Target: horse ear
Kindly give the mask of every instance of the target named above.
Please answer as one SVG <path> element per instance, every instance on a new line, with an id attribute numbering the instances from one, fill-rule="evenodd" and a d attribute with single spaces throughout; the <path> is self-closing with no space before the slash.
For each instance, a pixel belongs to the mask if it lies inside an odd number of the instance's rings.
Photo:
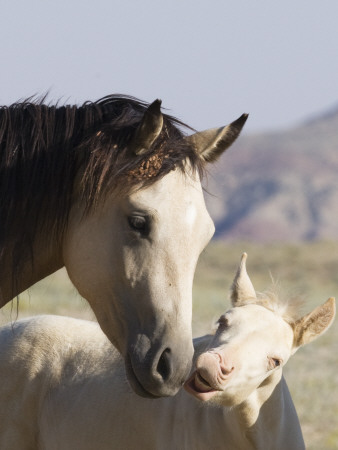
<path id="1" fill-rule="evenodd" d="M 233 306 L 239 306 L 243 305 L 247 303 L 252 303 L 252 301 L 257 299 L 255 290 L 249 277 L 246 270 L 246 264 L 247 254 L 243 253 L 237 272 L 231 287 L 230 294 L 231 301 Z"/>
<path id="2" fill-rule="evenodd" d="M 324 304 L 317 307 L 311 312 L 298 320 L 293 324 L 294 334 L 294 346 L 296 349 L 299 347 L 309 343 L 324 333 L 331 325 L 335 316 L 335 298 L 331 297 Z"/>
<path id="3" fill-rule="evenodd" d="M 161 132 L 163 124 L 163 116 L 161 112 L 161 100 L 158 99 L 151 103 L 148 107 L 144 114 L 143 118 L 137 128 L 130 144 L 129 145 L 129 149 L 133 154 L 140 155 L 144 154 L 149 149 Z"/>
<path id="4" fill-rule="evenodd" d="M 206 162 L 215 162 L 219 157 L 228 147 L 232 145 L 239 135 L 248 117 L 248 113 L 243 115 L 230 124 L 224 127 L 211 129 L 196 133 L 185 138 L 186 140 L 190 141 L 196 150 Z"/>

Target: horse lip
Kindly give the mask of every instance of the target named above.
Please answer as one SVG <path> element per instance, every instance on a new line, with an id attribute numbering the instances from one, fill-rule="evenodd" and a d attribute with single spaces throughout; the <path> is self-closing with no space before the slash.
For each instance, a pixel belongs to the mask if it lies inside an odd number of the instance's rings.
<path id="1" fill-rule="evenodd" d="M 153 394 L 145 389 L 140 382 L 137 377 L 134 371 L 132 364 L 131 359 L 129 354 L 127 354 L 125 358 L 125 365 L 127 377 L 129 383 L 132 388 L 139 396 L 147 398 L 155 399 L 160 398 L 160 397 Z"/>
<path id="2" fill-rule="evenodd" d="M 207 401 L 217 393 L 220 392 L 220 389 L 216 389 L 210 386 L 210 384 L 200 375 L 198 371 L 195 371 L 187 380 L 184 385 L 184 389 L 192 395 L 203 401 Z"/>
<path id="3" fill-rule="evenodd" d="M 194 383 L 196 390 L 198 390 L 201 392 L 208 392 L 212 390 L 214 390 L 213 389 L 206 379 L 204 379 L 198 371 L 196 371 L 194 379 Z"/>

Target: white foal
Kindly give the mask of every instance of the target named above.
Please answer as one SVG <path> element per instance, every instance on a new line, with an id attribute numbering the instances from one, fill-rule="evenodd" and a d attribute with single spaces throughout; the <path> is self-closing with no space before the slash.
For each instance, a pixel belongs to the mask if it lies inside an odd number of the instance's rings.
<path id="1" fill-rule="evenodd" d="M 180 391 L 176 397 L 153 400 L 137 396 L 130 388 L 125 375 L 123 361 L 96 323 L 55 316 L 42 316 L 24 320 L 0 329 L 0 450 L 170 450 L 221 450 L 230 449 L 292 450 L 305 449 L 298 418 L 285 381 L 282 375 L 282 367 L 297 349 L 323 333 L 332 323 L 335 312 L 335 304 L 332 298 L 309 314 L 298 320 L 293 317 L 292 308 L 269 295 L 258 299 L 246 272 L 244 255 L 233 284 L 231 295 L 233 307 L 221 316 L 216 334 L 195 339 L 195 371 L 186 383 L 186 391 Z"/>

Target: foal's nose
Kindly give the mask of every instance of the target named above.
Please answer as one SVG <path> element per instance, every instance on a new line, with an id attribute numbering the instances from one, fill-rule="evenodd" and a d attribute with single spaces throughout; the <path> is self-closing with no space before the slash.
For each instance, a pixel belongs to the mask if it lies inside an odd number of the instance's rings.
<path id="1" fill-rule="evenodd" d="M 208 381 L 212 387 L 217 388 L 220 383 L 226 382 L 234 370 L 234 364 L 233 360 L 229 358 L 225 359 L 221 354 L 216 351 L 211 350 L 201 354 L 198 358 L 196 362 L 196 368 L 200 375 Z"/>
<path id="2" fill-rule="evenodd" d="M 231 374 L 234 369 L 234 363 L 233 358 L 229 355 L 226 356 L 222 354 L 215 350 L 211 350 L 200 356 L 207 355 L 204 357 L 208 357 L 208 356 L 216 358 L 217 361 L 219 365 L 219 368 L 221 372 L 225 377 Z"/>

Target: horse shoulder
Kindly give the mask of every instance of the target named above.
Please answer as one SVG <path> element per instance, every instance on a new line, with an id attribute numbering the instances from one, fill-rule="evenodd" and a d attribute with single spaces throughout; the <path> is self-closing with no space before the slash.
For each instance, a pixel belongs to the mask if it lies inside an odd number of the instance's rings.
<path id="1" fill-rule="evenodd" d="M 0 328 L 0 404 L 6 404 L 6 408 L 0 408 L 0 448 L 19 448 L 23 450 L 36 447 L 40 428 L 40 422 L 43 410 L 53 392 L 58 392 L 69 381 L 81 377 L 81 371 L 96 370 L 95 359 L 93 355 L 93 364 L 81 364 L 83 352 L 88 355 L 94 354 L 95 339 L 91 339 L 98 333 L 102 334 L 97 324 L 68 318 L 61 318 L 54 316 L 39 316 L 34 318 L 23 320 Z M 100 345 L 112 347 L 109 341 L 104 337 Z M 88 340 L 88 345 L 84 339 L 85 335 Z"/>
<path id="2" fill-rule="evenodd" d="M 61 377 L 49 394 L 41 409 L 39 421 L 39 442 L 42 448 L 67 450 L 78 448 L 85 450 L 95 448 L 106 449 L 111 448 L 112 442 L 118 443 L 121 435 L 133 435 L 125 431 L 131 426 L 128 422 L 128 410 L 137 410 L 138 396 L 133 395 L 125 376 L 124 363 L 122 358 L 103 333 L 98 325 L 73 319 L 72 328 L 76 330 L 72 345 L 67 357 L 60 352 L 60 347 L 65 343 L 55 343 L 62 358 L 62 370 Z M 144 410 L 138 413 L 144 417 Z"/>
<path id="3" fill-rule="evenodd" d="M 36 322 L 26 320 L 5 326 L 0 329 L 0 403 L 7 406 L 0 409 L 0 448 L 30 448 L 35 444 L 37 433 L 37 420 L 39 405 L 46 393 L 48 376 L 43 372 L 48 372 L 48 360 L 45 356 L 46 339 L 39 339 L 38 341 L 34 338 Z"/>

